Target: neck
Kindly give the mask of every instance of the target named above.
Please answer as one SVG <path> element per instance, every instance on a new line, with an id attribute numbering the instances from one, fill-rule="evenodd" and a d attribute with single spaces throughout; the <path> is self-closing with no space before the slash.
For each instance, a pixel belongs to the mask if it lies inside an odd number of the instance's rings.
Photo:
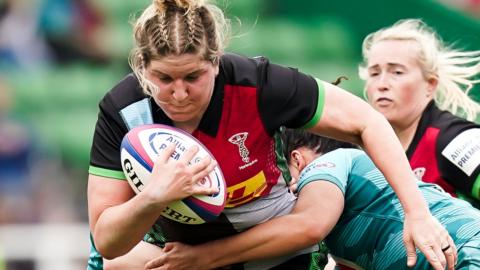
<path id="1" fill-rule="evenodd" d="M 404 150 L 405 151 L 407 150 L 412 141 L 416 131 L 419 123 L 420 117 L 417 117 L 413 122 L 408 125 L 403 126 L 399 126 L 392 124 L 392 126 L 398 138 L 401 143 Z"/>
<path id="2" fill-rule="evenodd" d="M 183 130 L 191 134 L 193 133 L 198 126 L 198 124 L 193 124 L 181 122 L 181 123 L 176 122 L 174 125 L 175 127 Z"/>
<path id="3" fill-rule="evenodd" d="M 177 128 L 181 129 L 191 134 L 197 129 L 200 123 L 200 119 L 191 119 L 193 120 L 182 122 L 174 122 L 174 126 Z"/>

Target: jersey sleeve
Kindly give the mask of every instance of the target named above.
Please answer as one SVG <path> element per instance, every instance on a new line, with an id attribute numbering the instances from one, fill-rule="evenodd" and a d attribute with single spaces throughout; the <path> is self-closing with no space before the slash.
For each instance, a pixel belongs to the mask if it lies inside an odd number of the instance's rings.
<path id="1" fill-rule="evenodd" d="M 268 130 L 275 130 L 282 126 L 293 128 L 309 127 L 319 121 L 323 107 L 324 99 L 324 92 L 323 85 L 320 81 L 293 68 L 289 68 L 269 63 L 265 58 L 259 63 L 259 86 L 260 90 L 259 95 L 259 112 Z"/>
<path id="2" fill-rule="evenodd" d="M 301 173 L 299 177 L 298 188 L 298 192 L 309 183 L 315 181 L 327 181 L 337 185 L 344 195 L 347 187 L 348 179 L 352 166 L 352 159 L 349 154 L 350 152 L 344 149 L 340 149 L 328 153 L 319 157 L 309 164 Z"/>
<path id="3" fill-rule="evenodd" d="M 121 166 L 120 157 L 120 147 L 123 135 L 127 133 L 127 127 L 123 123 L 117 109 L 114 105 L 111 97 L 108 93 L 99 104 L 99 109 L 100 109 L 95 129 L 91 151 L 89 173 L 100 176 L 119 179 L 125 179 Z"/>
<path id="4" fill-rule="evenodd" d="M 441 132 L 437 144 L 437 154 L 440 172 L 443 178 L 460 191 L 468 195 L 480 200 L 480 182 L 479 178 L 480 170 L 480 126 L 474 123 L 464 120 L 454 122 Z"/>

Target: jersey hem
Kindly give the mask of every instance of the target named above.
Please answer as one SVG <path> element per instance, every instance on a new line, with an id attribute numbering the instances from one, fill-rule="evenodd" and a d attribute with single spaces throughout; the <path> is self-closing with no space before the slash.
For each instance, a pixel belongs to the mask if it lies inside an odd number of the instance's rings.
<path id="1" fill-rule="evenodd" d="M 344 197 L 345 195 L 345 188 L 339 185 L 338 182 L 342 182 L 339 179 L 329 174 L 317 174 L 312 176 L 311 176 L 306 179 L 299 181 L 299 186 L 298 184 L 297 192 L 298 192 L 311 182 L 322 181 L 330 182 L 339 188 L 343 195 Z"/>

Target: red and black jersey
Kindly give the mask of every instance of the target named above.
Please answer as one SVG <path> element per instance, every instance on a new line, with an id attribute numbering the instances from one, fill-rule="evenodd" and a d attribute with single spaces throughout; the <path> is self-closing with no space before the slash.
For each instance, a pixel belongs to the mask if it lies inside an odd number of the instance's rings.
<path id="1" fill-rule="evenodd" d="M 412 168 L 417 177 L 424 182 L 434 183 L 439 185 L 446 191 L 455 196 L 463 196 L 472 197 L 479 201 L 480 197 L 480 181 L 478 178 L 480 171 L 480 125 L 456 116 L 447 111 L 440 110 L 432 101 L 426 108 L 422 115 L 412 142 L 406 152 Z"/>
<path id="2" fill-rule="evenodd" d="M 287 214 L 293 207 L 295 198 L 288 190 L 284 179 L 289 177 L 284 160 L 281 155 L 277 133 L 280 127 L 299 128 L 319 118 L 317 107 L 323 106 L 323 87 L 319 86 L 314 78 L 299 72 L 295 69 L 272 64 L 265 58 L 249 58 L 228 53 L 221 58 L 219 71 L 210 103 L 197 128 L 192 134 L 207 147 L 217 160 L 226 180 L 228 195 L 226 209 L 216 221 L 194 226 L 178 223 L 161 217 L 154 228 L 156 231 L 152 237 L 161 236 L 155 240 L 178 241 L 191 244 L 201 243 L 234 234 L 279 215 Z M 136 77 L 131 73 L 105 95 L 100 104 L 100 110 L 93 140 L 89 173 L 110 178 L 125 179 L 120 162 L 120 147 L 122 139 L 129 129 L 142 124 L 160 123 L 173 126 L 172 122 L 151 97 L 144 94 Z"/>
<path id="3" fill-rule="evenodd" d="M 243 199 L 248 200 L 247 196 L 258 196 L 266 193 L 254 194 L 245 189 L 251 189 L 268 191 L 269 187 L 275 184 L 279 174 L 275 154 L 274 133 L 282 126 L 297 128 L 307 123 L 315 114 L 318 102 L 318 87 L 315 79 L 292 69 L 271 64 L 264 58 L 253 59 L 230 54 L 221 58 L 219 74 L 216 79 L 212 99 L 198 127 L 192 135 L 205 144 L 218 161 L 229 187 L 237 187 L 229 193 L 230 206 L 244 203 Z M 91 153 L 90 172 L 101 176 L 123 178 L 120 160 L 120 146 L 123 138 L 130 128 L 140 124 L 157 123 L 173 125 L 171 121 L 152 99 L 144 94 L 137 80 L 133 75 L 129 75 L 108 93 L 100 103 L 100 111 L 95 131 Z M 259 180 L 255 179 L 257 187 L 242 186 L 241 183 L 254 177 L 266 178 L 267 183 L 260 183 L 265 187 L 260 187 Z M 247 151 L 239 152 L 241 146 Z M 244 140 L 240 146 L 239 140 Z M 263 171 L 263 175 L 257 175 Z"/>

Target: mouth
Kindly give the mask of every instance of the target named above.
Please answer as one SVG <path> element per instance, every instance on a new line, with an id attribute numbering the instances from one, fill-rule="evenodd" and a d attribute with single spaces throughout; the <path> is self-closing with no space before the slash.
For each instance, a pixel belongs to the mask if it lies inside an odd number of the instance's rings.
<path id="1" fill-rule="evenodd" d="M 185 108 L 189 106 L 189 104 L 181 104 L 183 105 L 175 104 L 170 104 L 171 107 L 172 105 L 172 107 L 181 109 Z"/>
<path id="2" fill-rule="evenodd" d="M 394 101 L 393 100 L 385 97 L 381 97 L 376 100 L 376 104 L 380 106 L 385 106 L 390 104 Z"/>

